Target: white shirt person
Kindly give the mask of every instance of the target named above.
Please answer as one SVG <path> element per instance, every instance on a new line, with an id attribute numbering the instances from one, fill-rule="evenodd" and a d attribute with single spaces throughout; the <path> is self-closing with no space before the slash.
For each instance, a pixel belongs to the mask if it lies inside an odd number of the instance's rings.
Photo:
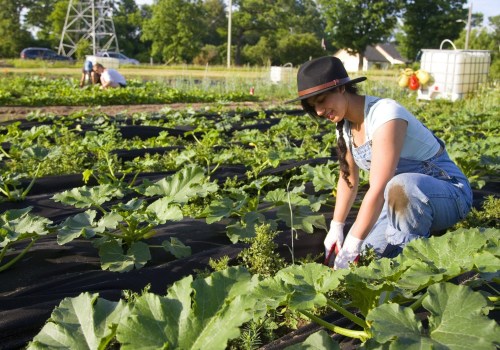
<path id="1" fill-rule="evenodd" d="M 99 63 L 94 65 L 94 71 L 100 74 L 101 88 L 102 89 L 121 87 L 126 87 L 126 79 L 118 71 L 114 69 L 106 68 Z"/>

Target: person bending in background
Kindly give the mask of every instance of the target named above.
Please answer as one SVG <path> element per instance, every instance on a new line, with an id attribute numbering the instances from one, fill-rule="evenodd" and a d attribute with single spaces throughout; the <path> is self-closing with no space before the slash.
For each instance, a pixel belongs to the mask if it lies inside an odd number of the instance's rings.
<path id="1" fill-rule="evenodd" d="M 88 83 L 92 83 L 93 63 L 88 59 L 86 59 L 82 70 L 82 74 L 79 86 L 81 88 Z"/>
<path id="2" fill-rule="evenodd" d="M 126 87 L 126 80 L 119 72 L 114 69 L 106 68 L 100 63 L 96 63 L 94 66 L 93 71 L 98 74 L 100 74 L 101 89 L 113 88 L 120 87 Z"/>
<path id="3" fill-rule="evenodd" d="M 79 86 L 81 88 L 87 84 L 92 84 L 92 85 L 101 83 L 100 82 L 100 75 L 93 70 L 93 64 L 91 60 L 87 59 L 86 59 L 82 70 L 82 74 Z"/>
<path id="4" fill-rule="evenodd" d="M 305 111 L 313 117 L 324 118 L 336 124 L 337 142 L 340 170 L 335 207 L 329 231 L 324 241 L 326 264 L 336 269 L 349 267 L 349 263 L 356 261 L 361 251 L 366 247 L 372 247 L 380 257 L 393 257 L 399 254 L 407 243 L 414 239 L 430 237 L 432 231 L 439 231 L 450 227 L 465 217 L 472 207 L 472 191 L 467 178 L 449 157 L 443 141 L 438 138 L 406 109 L 394 100 L 358 94 L 356 83 L 366 80 L 366 76 L 350 80 L 341 61 L 335 57 L 321 57 L 304 63 L 299 69 L 297 79 L 299 97 L 288 102 L 300 101 Z M 356 198 L 359 182 L 359 168 L 369 172 L 369 187 L 363 199 L 355 221 L 344 240 L 344 224 Z"/>

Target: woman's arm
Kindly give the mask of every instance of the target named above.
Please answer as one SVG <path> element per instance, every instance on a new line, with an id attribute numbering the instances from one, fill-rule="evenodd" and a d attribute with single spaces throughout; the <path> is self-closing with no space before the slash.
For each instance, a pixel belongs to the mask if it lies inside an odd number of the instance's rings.
<path id="1" fill-rule="evenodd" d="M 406 134 L 407 122 L 401 119 L 395 119 L 385 123 L 375 131 L 372 142 L 372 152 L 371 167 L 369 177 L 369 183 L 370 187 L 364 197 L 354 225 L 353 236 L 360 239 L 364 239 L 368 234 L 379 217 L 384 204 L 384 193 L 387 183 L 393 178 L 400 156 Z"/>

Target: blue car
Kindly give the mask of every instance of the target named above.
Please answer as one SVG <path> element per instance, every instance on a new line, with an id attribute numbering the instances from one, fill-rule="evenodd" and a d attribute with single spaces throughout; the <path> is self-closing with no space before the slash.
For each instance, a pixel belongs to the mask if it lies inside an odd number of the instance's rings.
<path id="1" fill-rule="evenodd" d="M 73 58 L 67 56 L 59 55 L 54 51 L 50 49 L 46 48 L 33 47 L 29 47 L 22 50 L 19 56 L 23 59 L 37 59 L 55 61 L 73 61 Z"/>

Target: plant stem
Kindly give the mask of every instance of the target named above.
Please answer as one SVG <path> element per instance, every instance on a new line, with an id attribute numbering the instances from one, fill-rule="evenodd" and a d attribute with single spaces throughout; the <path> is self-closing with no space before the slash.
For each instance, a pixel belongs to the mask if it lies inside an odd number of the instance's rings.
<path id="1" fill-rule="evenodd" d="M 426 292 L 420 296 L 414 303 L 409 306 L 413 311 L 414 311 L 419 308 L 422 304 L 423 300 L 427 295 L 427 292 Z"/>
<path id="2" fill-rule="evenodd" d="M 337 326 L 325 321 L 322 319 L 308 312 L 303 310 L 298 311 L 316 323 L 326 328 L 327 329 L 339 334 L 352 338 L 360 339 L 360 340 L 364 341 L 370 338 L 369 334 L 365 331 L 361 331 L 353 330 Z"/>
<path id="3" fill-rule="evenodd" d="M 294 265 L 294 236 L 293 231 L 294 233 L 293 220 L 293 210 L 291 205 L 291 201 L 289 189 L 290 181 L 289 181 L 287 185 L 287 196 L 289 209 L 290 213 L 291 233 L 291 250 L 290 248 L 292 260 L 292 265 Z"/>
<path id="4" fill-rule="evenodd" d="M 4 188 L 0 188 L 0 192 L 4 194 L 7 198 L 9 201 L 12 197 L 7 185 L 5 184 L 4 183 Z"/>
<path id="5" fill-rule="evenodd" d="M 34 244 L 37 240 L 39 238 L 32 238 L 31 242 L 26 246 L 20 254 L 13 259 L 9 261 L 9 262 L 2 266 L 0 266 L 0 272 L 2 272 L 5 270 L 6 270 L 13 265 L 23 257 L 27 252 Z"/>
<path id="6" fill-rule="evenodd" d="M 33 186 L 37 178 L 38 173 L 41 167 L 41 164 L 39 164 L 31 181 L 27 188 L 23 191 L 21 195 L 21 199 L 25 199 L 25 198 Z"/>
<path id="7" fill-rule="evenodd" d="M 365 321 L 347 310 L 333 301 L 329 299 L 327 299 L 327 304 L 334 309 L 353 322 L 358 325 L 365 329 L 369 327 L 368 326 Z"/>

